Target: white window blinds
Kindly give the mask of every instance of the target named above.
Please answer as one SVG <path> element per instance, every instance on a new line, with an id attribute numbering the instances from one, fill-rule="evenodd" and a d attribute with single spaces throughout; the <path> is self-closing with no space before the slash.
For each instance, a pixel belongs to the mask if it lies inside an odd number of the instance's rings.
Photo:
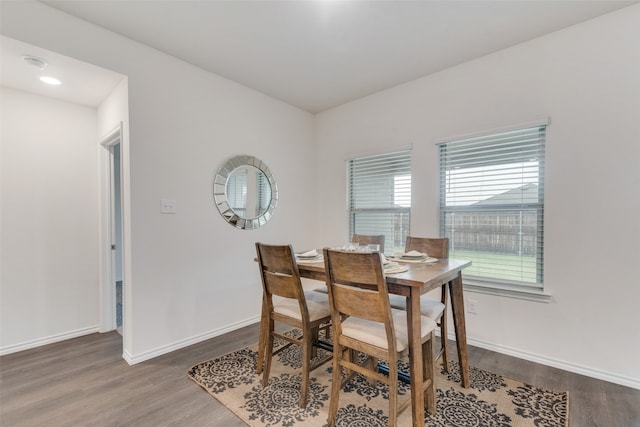
<path id="1" fill-rule="evenodd" d="M 230 208 L 238 215 L 242 217 L 247 217 L 246 209 L 247 197 L 247 173 L 245 169 L 239 169 L 230 175 L 227 180 L 226 187 L 226 192 Z"/>
<path id="2" fill-rule="evenodd" d="M 253 219 L 257 218 L 265 212 L 268 208 L 272 198 L 271 188 L 268 179 L 263 172 L 253 167 L 239 167 L 228 176 L 225 190 L 230 208 L 239 216 L 244 218 Z"/>
<path id="3" fill-rule="evenodd" d="M 406 237 L 409 231 L 411 199 L 411 150 L 403 151 L 353 159 L 348 161 L 348 202 L 350 217 L 350 234 L 385 235 L 385 245 L 384 252 L 389 253 L 403 249 Z"/>
<path id="4" fill-rule="evenodd" d="M 544 161 L 546 124 L 517 130 L 446 142 L 438 144 L 440 155 L 440 234 L 450 239 L 450 258 L 472 259 L 473 265 L 465 270 L 465 277 L 488 284 L 504 284 L 538 288 L 543 287 L 544 199 Z"/>

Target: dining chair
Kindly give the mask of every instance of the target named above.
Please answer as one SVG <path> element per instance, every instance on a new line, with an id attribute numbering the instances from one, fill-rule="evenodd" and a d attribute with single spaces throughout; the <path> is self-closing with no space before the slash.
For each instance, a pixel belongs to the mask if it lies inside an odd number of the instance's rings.
<path id="1" fill-rule="evenodd" d="M 384 247 L 385 235 L 371 235 L 353 234 L 351 240 L 352 243 L 356 243 L 360 246 L 366 246 L 370 244 L 375 244 L 379 245 L 380 251 L 384 253 Z M 314 289 L 316 292 L 327 293 L 327 289 L 326 286 L 321 286 Z"/>
<path id="2" fill-rule="evenodd" d="M 441 345 L 435 357 L 436 362 L 442 356 L 444 372 L 449 372 L 448 341 L 447 316 L 448 306 L 448 283 L 443 283 L 441 287 L 441 297 L 440 301 L 435 300 L 426 296 L 421 296 L 421 314 L 435 320 L 440 330 L 440 337 Z M 407 236 L 405 246 L 405 253 L 414 250 L 427 254 L 430 257 L 442 259 L 448 257 L 448 250 L 449 238 L 427 238 Z M 406 310 L 406 298 L 398 295 L 390 295 L 390 300 L 393 308 Z"/>
<path id="3" fill-rule="evenodd" d="M 398 404 L 398 360 L 408 352 L 407 312 L 401 310 L 391 309 L 386 281 L 379 252 L 365 253 L 340 251 L 326 248 L 323 250 L 332 319 L 333 339 L 333 368 L 328 421 L 330 427 L 335 426 L 338 409 L 340 391 L 357 373 L 384 383 L 389 387 L 389 426 L 396 426 L 398 414 L 412 404 L 409 398 Z M 409 374 L 420 375 L 422 386 L 425 392 L 425 404 L 432 415 L 435 411 L 434 365 L 432 345 L 433 332 L 437 324 L 429 317 L 421 316 L 421 325 L 423 365 L 423 372 Z M 390 375 L 384 375 L 377 370 L 377 359 L 387 360 Z M 365 358 L 360 362 L 357 352 L 364 353 Z M 347 371 L 347 377 L 342 380 L 342 367 Z"/>
<path id="4" fill-rule="evenodd" d="M 384 250 L 385 235 L 371 235 L 353 234 L 351 238 L 351 243 L 357 243 L 361 246 L 365 246 L 371 244 L 375 244 L 379 245 L 381 251 L 385 251 Z"/>
<path id="5" fill-rule="evenodd" d="M 257 372 L 263 371 L 262 385 L 267 387 L 272 357 L 292 344 L 296 344 L 302 346 L 302 371 L 300 407 L 306 407 L 308 398 L 309 373 L 316 368 L 330 359 L 331 355 L 311 361 L 316 352 L 312 345 L 318 338 L 320 327 L 330 322 L 331 316 L 327 295 L 311 291 L 304 291 L 291 245 L 270 245 L 257 242 L 256 249 L 263 288 L 263 315 L 261 329 L 263 348 L 259 349 Z M 274 328 L 276 321 L 302 330 L 302 336 L 297 338 L 278 332 Z M 273 352 L 274 336 L 286 341 L 286 345 Z M 281 297 L 274 301 L 274 296 Z"/>

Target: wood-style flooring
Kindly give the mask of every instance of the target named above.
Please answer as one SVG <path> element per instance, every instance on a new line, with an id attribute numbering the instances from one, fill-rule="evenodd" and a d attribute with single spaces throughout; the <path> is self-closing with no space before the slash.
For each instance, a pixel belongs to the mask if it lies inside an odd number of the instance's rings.
<path id="1" fill-rule="evenodd" d="M 122 337 L 114 331 L 104 334 L 94 334 L 0 357 L 0 427 L 24 426 L 134 426 L 138 427 L 151 426 L 222 426 L 226 427 L 243 426 L 243 422 L 188 378 L 187 371 L 193 365 L 257 342 L 258 328 L 256 324 L 130 367 L 122 358 Z M 640 391 L 552 368 L 475 347 L 469 347 L 469 357 L 471 365 L 532 384 L 552 389 L 569 391 L 570 427 L 640 427 Z"/>

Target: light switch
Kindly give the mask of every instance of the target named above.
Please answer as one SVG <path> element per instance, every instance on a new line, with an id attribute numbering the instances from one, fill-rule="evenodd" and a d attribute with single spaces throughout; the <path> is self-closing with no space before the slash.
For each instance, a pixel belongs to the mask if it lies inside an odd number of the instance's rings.
<path id="1" fill-rule="evenodd" d="M 160 212 L 164 214 L 175 214 L 176 212 L 176 200 L 174 199 L 161 199 L 161 210 Z"/>

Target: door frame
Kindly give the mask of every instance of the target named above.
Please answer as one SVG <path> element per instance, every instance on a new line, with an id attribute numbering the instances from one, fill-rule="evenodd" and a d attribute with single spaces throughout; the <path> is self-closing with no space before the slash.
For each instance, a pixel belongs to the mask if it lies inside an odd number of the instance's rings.
<path id="1" fill-rule="evenodd" d="M 120 201 L 121 231 L 119 241 L 123 243 L 124 217 L 122 210 L 123 202 L 123 179 L 123 148 L 122 144 L 123 136 L 123 124 L 121 121 L 117 126 L 100 139 L 99 144 L 105 149 L 100 152 L 101 164 L 101 177 L 102 189 L 100 221 L 100 332 L 108 332 L 116 329 L 116 291 L 115 287 L 116 277 L 116 251 L 111 247 L 116 243 L 115 210 L 115 198 L 114 155 L 113 150 L 116 145 L 120 144 Z M 121 248 L 120 260 L 123 273 L 123 287 L 124 285 L 124 248 Z M 123 291 L 123 335 L 125 319 L 124 312 L 125 300 Z"/>

